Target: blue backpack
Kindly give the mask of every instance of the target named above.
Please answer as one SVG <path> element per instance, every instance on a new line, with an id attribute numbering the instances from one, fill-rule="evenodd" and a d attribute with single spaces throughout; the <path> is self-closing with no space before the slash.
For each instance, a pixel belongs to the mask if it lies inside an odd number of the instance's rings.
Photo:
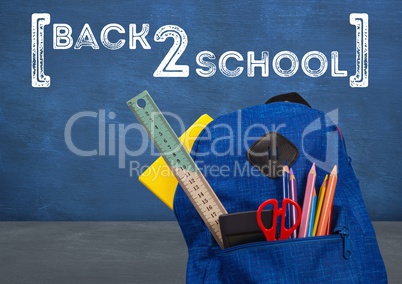
<path id="1" fill-rule="evenodd" d="M 317 169 L 316 189 L 318 190 L 321 182 L 336 163 L 338 167 L 338 180 L 334 198 L 330 235 L 317 237 L 297 238 L 279 241 L 264 241 L 248 243 L 221 249 L 180 186 L 177 188 L 174 200 L 174 210 L 188 247 L 187 283 L 362 283 L 387 283 L 387 276 L 374 231 L 364 204 L 357 179 L 346 151 L 344 140 L 335 117 L 312 108 L 296 92 L 275 97 L 264 104 L 250 107 L 216 118 L 203 130 L 195 142 L 191 154 L 225 208 L 229 213 L 255 211 L 262 202 L 270 198 L 283 199 L 282 181 L 276 169 L 285 163 L 281 156 L 289 158 L 287 146 L 291 145 L 296 148 L 292 161 L 288 161 L 297 179 L 297 188 L 300 206 L 302 205 L 307 175 L 314 161 Z M 272 162 L 270 173 L 260 171 L 248 154 L 249 149 L 260 139 L 274 133 L 287 142 L 279 141 L 273 150 L 267 149 L 268 161 Z"/>

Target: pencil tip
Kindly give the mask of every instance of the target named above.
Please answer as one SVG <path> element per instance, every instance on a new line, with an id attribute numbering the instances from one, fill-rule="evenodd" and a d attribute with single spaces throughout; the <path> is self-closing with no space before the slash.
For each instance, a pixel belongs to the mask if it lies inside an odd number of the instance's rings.
<path id="1" fill-rule="evenodd" d="M 337 169 L 337 165 L 336 164 L 331 172 L 331 175 L 337 175 L 338 171 Z"/>
<path id="2" fill-rule="evenodd" d="M 310 173 L 316 173 L 316 167 L 314 162 L 311 168 Z"/>
<path id="3" fill-rule="evenodd" d="M 291 167 L 290 169 L 290 175 L 294 175 L 294 173 Z"/>

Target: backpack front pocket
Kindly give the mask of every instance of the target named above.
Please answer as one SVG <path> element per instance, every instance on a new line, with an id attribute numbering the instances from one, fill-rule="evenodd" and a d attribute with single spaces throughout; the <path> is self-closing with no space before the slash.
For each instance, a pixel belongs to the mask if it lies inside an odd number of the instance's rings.
<path id="1" fill-rule="evenodd" d="M 283 241 L 253 243 L 218 251 L 216 253 L 228 283 L 358 283 L 358 276 L 353 270 L 354 261 L 348 244 L 344 237 L 338 234 L 328 236 L 299 239 L 295 239 Z"/>
<path id="2" fill-rule="evenodd" d="M 280 241 L 260 242 L 252 243 L 236 246 L 224 250 L 216 249 L 214 251 L 219 260 L 223 274 L 228 283 L 359 283 L 359 274 L 354 271 L 355 263 L 353 256 L 353 247 L 347 226 L 346 210 L 343 207 L 334 207 L 333 229 L 331 235 L 315 237 L 298 238 Z"/>

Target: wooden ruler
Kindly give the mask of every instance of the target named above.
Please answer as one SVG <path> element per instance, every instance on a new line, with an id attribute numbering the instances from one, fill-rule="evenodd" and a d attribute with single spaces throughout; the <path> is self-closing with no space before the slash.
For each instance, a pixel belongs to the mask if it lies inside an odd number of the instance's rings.
<path id="1" fill-rule="evenodd" d="M 127 104 L 149 135 L 167 163 L 180 184 L 190 200 L 220 246 L 223 249 L 223 244 L 218 217 L 222 214 L 227 214 L 227 212 L 194 161 L 186 150 L 161 112 L 147 91 L 143 92 L 127 102 Z"/>

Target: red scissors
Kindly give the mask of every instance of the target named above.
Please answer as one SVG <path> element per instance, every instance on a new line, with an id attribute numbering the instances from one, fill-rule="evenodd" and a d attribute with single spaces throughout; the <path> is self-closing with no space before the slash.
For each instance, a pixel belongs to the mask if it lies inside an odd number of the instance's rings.
<path id="1" fill-rule="evenodd" d="M 270 199 L 263 202 L 259 207 L 257 211 L 257 221 L 260 228 L 264 234 L 267 241 L 282 240 L 290 239 L 289 238 L 294 230 L 295 231 L 299 225 L 301 220 L 301 209 L 299 205 L 293 199 L 285 198 L 282 203 L 282 208 L 278 208 L 278 203 L 277 199 Z M 263 210 L 267 205 L 273 205 L 273 213 L 272 228 L 266 228 L 262 221 L 261 215 Z M 286 214 L 291 214 L 287 210 L 289 204 L 293 205 L 297 211 L 297 218 L 295 223 L 290 228 L 286 228 L 285 223 L 285 218 Z M 282 215 L 281 221 L 281 225 L 280 234 L 278 239 L 276 238 L 276 234 L 277 218 Z"/>

